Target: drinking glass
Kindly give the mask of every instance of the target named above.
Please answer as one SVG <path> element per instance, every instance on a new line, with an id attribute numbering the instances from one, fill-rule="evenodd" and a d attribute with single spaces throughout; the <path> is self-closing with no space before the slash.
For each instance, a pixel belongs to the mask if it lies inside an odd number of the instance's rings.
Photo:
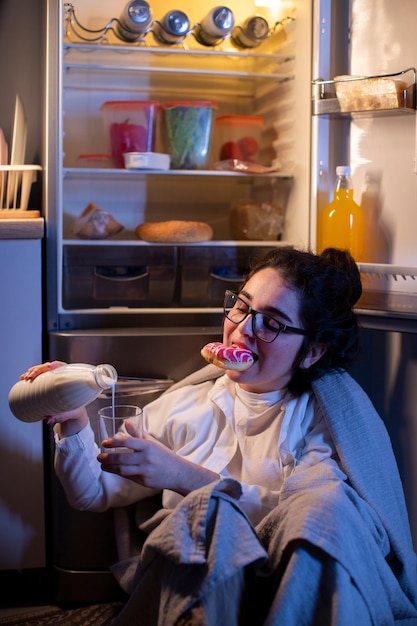
<path id="1" fill-rule="evenodd" d="M 99 409 L 98 413 L 99 417 L 99 427 L 100 441 L 110 438 L 116 437 L 125 420 L 130 419 L 137 425 L 137 437 L 143 437 L 142 415 L 143 411 L 139 406 L 133 405 L 111 405 Z M 130 452 L 130 448 L 105 448 L 101 445 L 102 452 Z"/>

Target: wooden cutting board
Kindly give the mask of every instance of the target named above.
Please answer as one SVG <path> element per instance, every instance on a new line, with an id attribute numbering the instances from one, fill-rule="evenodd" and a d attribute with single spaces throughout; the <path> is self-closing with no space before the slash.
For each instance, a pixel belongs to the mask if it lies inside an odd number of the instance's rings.
<path id="1" fill-rule="evenodd" d="M 40 210 L 29 210 L 7 209 L 0 209 L 0 219 L 10 219 L 14 220 L 19 219 L 32 219 L 40 217 Z"/>
<path id="2" fill-rule="evenodd" d="M 20 211 L 25 214 L 16 219 L 13 217 L 17 210 L 9 210 L 10 217 L 3 219 L 2 211 L 0 211 L 0 240 L 15 239 L 40 239 L 44 237 L 44 219 L 39 216 L 39 211 Z"/>

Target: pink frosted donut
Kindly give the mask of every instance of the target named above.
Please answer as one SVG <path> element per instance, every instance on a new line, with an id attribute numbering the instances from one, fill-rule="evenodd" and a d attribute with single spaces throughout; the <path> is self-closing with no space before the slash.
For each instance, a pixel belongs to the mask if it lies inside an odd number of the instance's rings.
<path id="1" fill-rule="evenodd" d="M 219 342 L 211 342 L 202 347 L 201 354 L 204 359 L 220 368 L 241 371 L 248 369 L 254 362 L 254 358 L 251 351 L 234 347 L 229 347 Z"/>

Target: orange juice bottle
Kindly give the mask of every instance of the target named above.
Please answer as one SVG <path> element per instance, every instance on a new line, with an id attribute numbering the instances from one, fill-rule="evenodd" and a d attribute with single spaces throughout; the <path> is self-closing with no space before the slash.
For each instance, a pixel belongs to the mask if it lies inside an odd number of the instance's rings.
<path id="1" fill-rule="evenodd" d="M 333 201 L 319 212 L 318 220 L 317 245 L 319 253 L 328 247 L 338 248 L 348 250 L 357 262 L 363 261 L 364 251 L 364 216 L 362 208 L 355 202 L 351 176 L 351 170 L 349 166 L 337 166 L 336 171 L 337 178 Z"/>

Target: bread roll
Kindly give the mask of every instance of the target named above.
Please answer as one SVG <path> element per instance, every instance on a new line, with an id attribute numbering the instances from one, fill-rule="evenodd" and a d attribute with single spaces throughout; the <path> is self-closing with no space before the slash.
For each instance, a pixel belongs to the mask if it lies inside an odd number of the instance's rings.
<path id="1" fill-rule="evenodd" d="M 340 108 L 342 112 L 371 110 L 388 109 L 403 107 L 406 105 L 406 96 L 407 84 L 403 81 L 383 77 L 371 78 L 366 78 L 358 80 L 344 80 L 354 76 L 335 76 L 335 82 L 336 94 L 340 104 Z"/>
<path id="2" fill-rule="evenodd" d="M 212 228 L 206 223 L 194 221 L 170 220 L 169 221 L 153 222 L 149 222 L 141 224 L 136 228 L 135 232 L 137 237 L 145 241 L 159 243 L 194 243 L 206 241 L 211 239 L 213 234 Z"/>

